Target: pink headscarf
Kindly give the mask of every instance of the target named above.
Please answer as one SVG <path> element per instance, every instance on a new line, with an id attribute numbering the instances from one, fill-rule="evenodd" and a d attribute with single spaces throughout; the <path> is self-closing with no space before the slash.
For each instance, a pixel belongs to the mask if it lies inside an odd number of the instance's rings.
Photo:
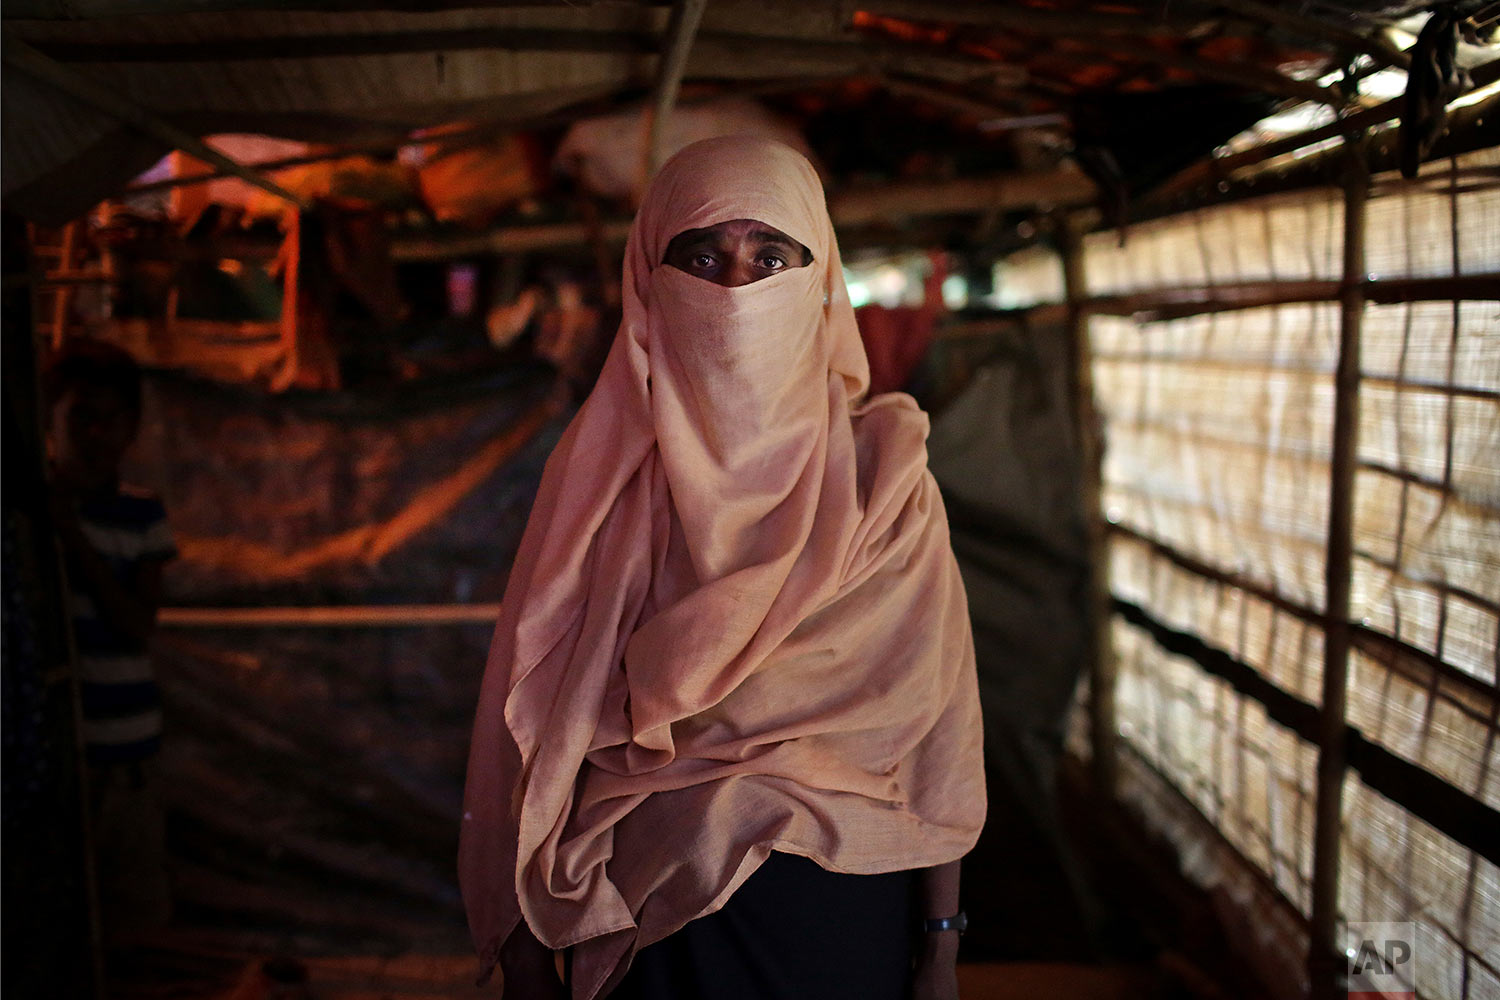
<path id="1" fill-rule="evenodd" d="M 957 859 L 974 844 L 985 813 L 980 720 L 970 626 L 938 488 L 926 468 L 927 418 L 905 394 L 864 398 L 869 376 L 820 183 L 805 157 L 768 139 L 734 136 L 695 143 L 670 160 L 652 182 L 630 233 L 625 262 L 623 321 L 598 383 L 550 457 L 508 585 L 484 678 L 471 749 L 460 850 L 460 877 L 474 939 L 487 974 L 520 918 L 552 949 L 573 946 L 574 996 L 587 1000 L 618 981 L 636 950 L 719 908 L 773 849 L 806 856 L 834 871 L 872 873 L 931 866 Z M 813 262 L 740 287 L 722 287 L 659 263 L 674 234 L 743 217 L 776 227 L 811 248 Z"/>

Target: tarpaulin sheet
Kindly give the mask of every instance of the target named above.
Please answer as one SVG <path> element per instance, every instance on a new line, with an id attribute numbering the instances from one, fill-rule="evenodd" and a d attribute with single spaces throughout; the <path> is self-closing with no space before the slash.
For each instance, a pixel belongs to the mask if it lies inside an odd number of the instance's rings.
<path id="1" fill-rule="evenodd" d="M 972 886 L 1005 886 L 1005 892 L 967 891 L 965 903 L 972 919 L 966 947 L 971 955 L 995 958 L 1073 960 L 1097 958 L 1092 933 L 1098 907 L 1067 845 L 1058 812 L 1057 769 L 1063 751 L 1063 730 L 1087 650 L 1086 537 L 1080 500 L 1078 447 L 1070 413 L 1066 339 L 1058 330 L 1018 328 L 1015 336 L 1001 340 L 959 394 L 935 418 L 929 443 L 930 465 L 942 489 L 973 623 L 985 735 L 990 814 L 979 844 L 965 863 L 965 881 Z"/>
<path id="2" fill-rule="evenodd" d="M 463 949 L 464 933 L 454 870 L 464 759 L 491 625 L 481 622 L 393 623 L 362 627 L 161 627 L 154 654 L 167 712 L 161 771 L 177 920 L 197 930 L 229 933 L 240 946 L 309 952 L 335 947 Z M 182 553 L 167 572 L 168 606 L 479 605 L 498 601 L 544 460 L 566 419 L 568 406 L 549 369 L 528 368 L 379 395 L 265 395 L 164 375 L 149 380 L 145 419 L 128 478 L 161 492 Z"/>

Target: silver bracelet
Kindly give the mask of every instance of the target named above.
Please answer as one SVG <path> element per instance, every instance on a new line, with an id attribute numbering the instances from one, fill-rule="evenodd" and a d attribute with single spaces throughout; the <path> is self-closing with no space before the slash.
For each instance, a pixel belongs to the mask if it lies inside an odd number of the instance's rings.
<path id="1" fill-rule="evenodd" d="M 968 927 L 968 919 L 965 911 L 960 911 L 955 915 L 950 917 L 925 919 L 923 923 L 923 930 L 927 933 L 933 933 L 947 931 L 957 931 L 961 936 Z"/>

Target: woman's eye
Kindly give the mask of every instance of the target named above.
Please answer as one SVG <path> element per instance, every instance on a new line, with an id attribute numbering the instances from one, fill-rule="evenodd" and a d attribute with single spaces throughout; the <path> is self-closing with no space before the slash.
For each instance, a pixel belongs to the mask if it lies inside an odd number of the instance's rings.
<path id="1" fill-rule="evenodd" d="M 692 256 L 690 261 L 693 267 L 701 269 L 708 269 L 713 267 L 715 263 L 715 259 L 712 255 L 704 253 L 699 253 Z"/>
<path id="2" fill-rule="evenodd" d="M 761 257 L 759 262 L 760 266 L 768 270 L 778 270 L 787 266 L 784 259 L 775 255 L 766 255 Z"/>

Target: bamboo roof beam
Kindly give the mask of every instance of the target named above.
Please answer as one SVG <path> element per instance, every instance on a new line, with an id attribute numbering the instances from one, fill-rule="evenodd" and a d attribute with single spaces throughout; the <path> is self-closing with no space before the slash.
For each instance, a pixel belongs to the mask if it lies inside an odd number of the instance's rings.
<path id="1" fill-rule="evenodd" d="M 37 41 L 36 48 L 62 63 L 158 63 L 251 61 L 489 50 L 653 55 L 662 51 L 662 36 L 653 30 L 623 31 L 506 27 L 499 28 L 284 35 L 249 38 L 202 39 L 191 42 L 109 42 Z M 1002 85 L 1019 85 L 1027 78 L 1023 68 L 976 57 L 857 37 L 804 38 L 749 32 L 699 31 L 696 48 L 712 56 L 714 65 L 737 77 L 754 75 L 735 62 L 760 62 L 759 75 L 776 76 L 779 63 L 819 64 L 849 71 L 905 71 L 947 79 L 986 78 Z"/>
<path id="2" fill-rule="evenodd" d="M 12 33 L 3 37 L 3 61 L 18 71 L 41 81 L 138 131 L 211 164 L 221 170 L 279 198 L 298 208 L 308 208 L 309 203 L 262 174 L 243 165 L 209 146 L 198 138 L 128 100 L 106 86 L 88 78 L 56 62 L 15 38 Z"/>
<path id="3" fill-rule="evenodd" d="M 284 3 L 268 4 L 266 0 L 8 0 L 5 6 L 5 19 L 25 19 L 67 21 L 122 17 L 245 11 L 266 11 L 269 7 L 279 11 L 341 12 L 380 11 L 389 10 L 394 5 L 376 0 L 336 0 L 330 3 L 317 0 L 292 0 Z M 434 11 L 466 8 L 501 8 L 546 6 L 546 0 L 431 0 L 421 8 Z M 587 7 L 615 2 L 617 0 L 565 0 L 568 7 Z"/>
<path id="4" fill-rule="evenodd" d="M 1047 208 L 1089 204 L 1097 198 L 1098 192 L 1095 183 L 1076 168 L 1062 167 L 1050 170 L 1011 173 L 938 182 L 899 182 L 867 188 L 852 188 L 834 192 L 829 196 L 829 211 L 836 226 L 850 226 L 922 216 L 1042 207 Z"/>
<path id="5" fill-rule="evenodd" d="M 786 76 L 826 75 L 830 73 L 869 74 L 893 73 L 956 83 L 980 82 L 1002 88 L 1020 87 L 1028 82 L 1028 71 L 1022 66 L 921 46 L 853 38 L 839 42 L 700 31 L 687 74 L 688 78 L 772 78 Z"/>

